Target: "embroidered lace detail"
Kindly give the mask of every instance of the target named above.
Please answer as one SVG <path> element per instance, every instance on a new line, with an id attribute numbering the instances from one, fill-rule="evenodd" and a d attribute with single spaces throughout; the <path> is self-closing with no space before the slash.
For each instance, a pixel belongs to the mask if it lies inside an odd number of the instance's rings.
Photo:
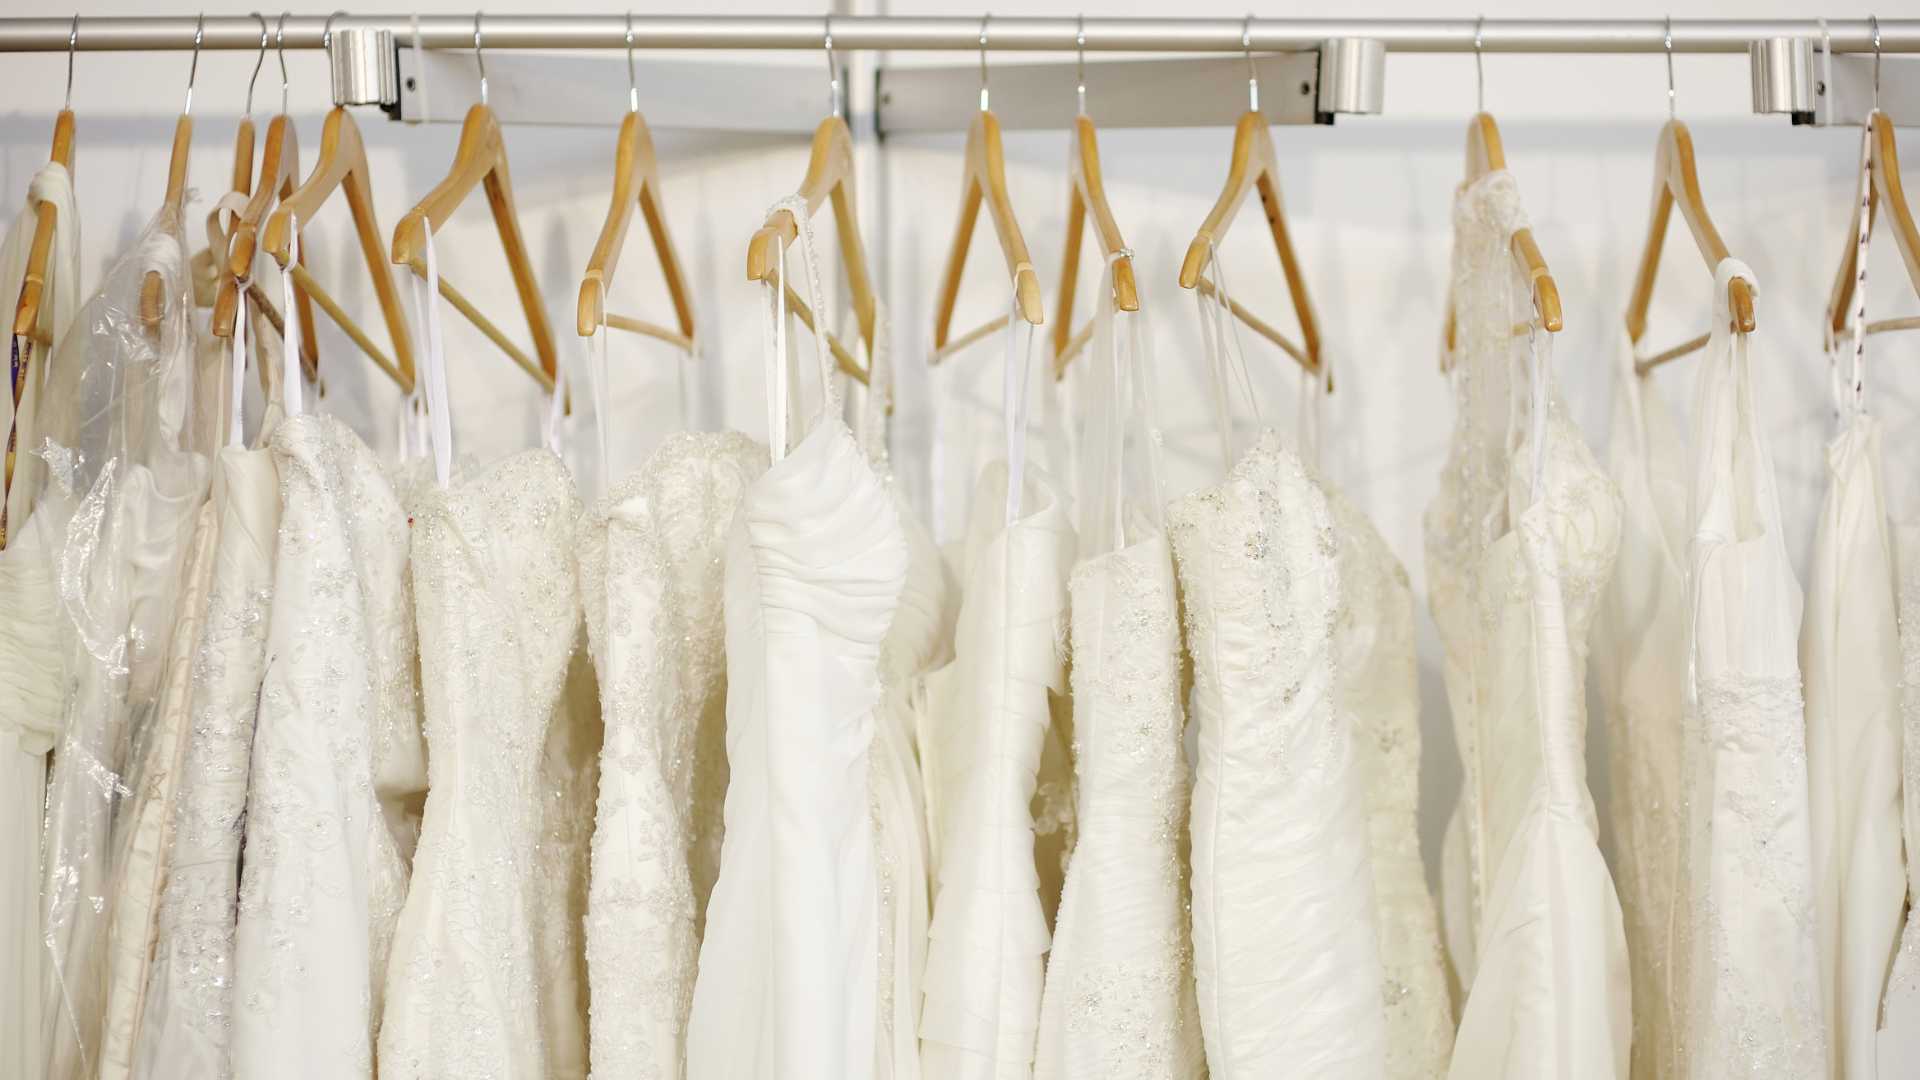
<path id="1" fill-rule="evenodd" d="M 1330 512 L 1321 489 L 1269 430 L 1233 470 L 1225 483 L 1176 502 L 1169 516 L 1184 602 L 1200 750 L 1192 807 L 1194 968 L 1207 1060 L 1215 1075 L 1378 1076 L 1385 1069 L 1385 1020 L 1364 807 L 1351 727 L 1336 705 L 1338 674 L 1332 648 L 1341 588 Z"/>
<path id="2" fill-rule="evenodd" d="M 548 450 L 518 454 L 448 491 L 425 492 L 414 516 L 412 568 L 420 615 L 420 656 L 431 781 L 411 887 L 395 940 L 379 1041 L 381 1077 L 583 1076 L 586 1056 L 578 919 L 584 912 L 587 824 L 600 742 L 597 704 L 573 672 L 581 614 L 573 574 L 573 537 L 579 509 L 565 466 Z"/>
<path id="3" fill-rule="evenodd" d="M 1334 633 L 1340 709 L 1355 735 L 1356 766 L 1365 788 L 1369 845 L 1386 1001 L 1387 1061 L 1385 1077 L 1402 1080 L 1445 1075 L 1452 1042 L 1454 1021 L 1434 900 L 1428 889 L 1419 836 L 1421 738 L 1412 599 L 1407 574 L 1370 521 L 1342 496 L 1328 492 L 1337 544 L 1343 600 Z"/>
<path id="4" fill-rule="evenodd" d="M 1078 795 L 1076 848 L 1067 872 L 1045 984 L 1035 1075 L 1039 1077 L 1193 1078 L 1202 1072 L 1201 1036 L 1192 980 L 1187 891 L 1187 771 L 1182 740 L 1185 724 L 1180 699 L 1179 629 L 1171 554 L 1165 536 L 1157 532 L 1130 546 L 1080 563 L 1069 580 L 1073 633 L 1073 757 Z"/>
<path id="5" fill-rule="evenodd" d="M 605 717 L 586 935 L 593 1008 L 592 1063 L 595 1076 L 674 1080 L 684 1074 L 686 1018 L 690 1007 L 704 910 L 718 872 L 722 803 L 726 789 L 723 576 L 725 541 L 744 490 L 767 466 L 767 450 L 738 433 L 671 435 L 642 469 L 617 487 L 583 519 L 578 574 Z"/>
<path id="6" fill-rule="evenodd" d="M 266 662 L 251 764 L 235 958 L 235 1074 L 322 1078 L 369 1077 L 387 957 L 406 888 L 406 866 L 374 784 L 384 767 L 376 730 L 389 709 L 403 712 L 411 695 L 388 700 L 387 691 L 410 685 L 413 662 L 403 584 L 408 558 L 408 523 L 374 456 L 347 427 L 329 417 L 300 415 L 283 423 L 271 441 L 280 478 L 282 511 Z"/>
<path id="7" fill-rule="evenodd" d="M 1910 541 L 1900 544 L 1896 561 L 1900 576 L 1899 613 L 1903 671 L 1901 693 L 1902 742 L 1903 828 L 1907 858 L 1907 909 L 1883 1004 L 1881 1026 L 1883 1030 L 1920 1021 L 1920 914 L 1915 913 L 1920 907 L 1920 565 L 1916 565 L 1916 552 Z M 1915 530 L 1910 525 L 1900 531 L 1903 541 Z"/>
<path id="8" fill-rule="evenodd" d="M 1695 771 L 1693 850 L 1713 853 L 1712 866 L 1695 865 L 1687 940 L 1693 959 L 1676 952 L 1676 977 L 1687 978 L 1691 987 L 1683 1030 L 1690 1034 L 1685 1054 L 1697 1076 L 1789 1078 L 1826 1075 L 1829 1045 L 1811 959 L 1814 913 L 1806 870 L 1809 840 L 1804 816 L 1782 810 L 1797 801 L 1804 805 L 1807 762 L 1800 681 L 1797 677 L 1729 676 L 1703 678 L 1689 725 Z M 1757 979 L 1749 951 L 1760 941 L 1785 942 L 1787 954 L 1766 965 L 1767 979 Z"/>

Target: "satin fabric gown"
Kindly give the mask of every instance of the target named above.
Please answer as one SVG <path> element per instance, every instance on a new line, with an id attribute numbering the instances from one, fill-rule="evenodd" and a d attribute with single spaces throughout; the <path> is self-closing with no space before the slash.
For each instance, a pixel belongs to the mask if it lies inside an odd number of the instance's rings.
<path id="1" fill-rule="evenodd" d="M 929 799 L 940 827 L 921 1024 L 923 1075 L 930 1080 L 998 1080 L 1031 1076 L 1040 1017 L 1044 960 L 1050 941 L 1046 895 L 1059 896 L 1060 852 L 1039 842 L 1045 811 L 1036 814 L 1050 733 L 1056 740 L 1053 702 L 1065 696 L 1064 622 L 1067 614 L 1066 580 L 1076 542 L 1063 497 L 1043 473 L 1028 465 L 1018 517 L 1007 523 L 1009 470 L 998 462 L 984 470 L 974 497 L 953 663 L 928 677 L 931 739 L 921 748 L 930 763 Z"/>

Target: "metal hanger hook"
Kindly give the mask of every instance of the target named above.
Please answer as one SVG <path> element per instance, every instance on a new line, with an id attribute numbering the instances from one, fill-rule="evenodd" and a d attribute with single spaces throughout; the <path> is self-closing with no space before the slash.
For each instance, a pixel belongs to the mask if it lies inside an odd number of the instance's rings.
<path id="1" fill-rule="evenodd" d="M 1473 46 L 1476 69 L 1476 112 L 1485 113 L 1484 94 L 1483 33 L 1485 18 L 1483 14 L 1476 18 Z"/>
<path id="2" fill-rule="evenodd" d="M 839 72 L 834 53 L 832 26 L 832 15 L 830 11 L 823 18 L 823 49 L 829 77 L 829 111 L 831 116 L 842 117 L 842 113 Z"/>
<path id="3" fill-rule="evenodd" d="M 1873 78 L 1873 108 L 1876 112 L 1879 108 L 1881 55 L 1881 36 L 1879 23 L 1876 15 L 1869 14 L 1869 19 L 1871 30 L 1872 45 L 1874 53 Z"/>
<path id="4" fill-rule="evenodd" d="M 284 24 L 290 13 L 283 11 L 276 24 L 275 42 L 281 78 L 281 103 L 280 114 L 287 114 L 289 99 L 289 80 L 286 67 L 284 48 Z"/>
<path id="5" fill-rule="evenodd" d="M 488 105 L 488 82 L 485 68 L 484 59 L 481 21 L 482 13 L 476 9 L 474 16 L 474 29 L 473 34 L 475 55 L 479 76 L 479 92 L 480 104 Z"/>
<path id="6" fill-rule="evenodd" d="M 1242 44 L 1247 66 L 1249 99 L 1249 111 L 1259 112 L 1259 85 L 1257 72 L 1251 48 L 1251 32 L 1254 16 L 1250 12 L 1243 21 Z"/>
<path id="7" fill-rule="evenodd" d="M 77 50 L 77 38 L 80 16 L 76 13 L 72 18 L 69 37 L 69 50 L 65 99 L 63 110 L 70 111 L 71 107 L 75 55 Z"/>
<path id="8" fill-rule="evenodd" d="M 252 116 L 254 92 L 258 77 L 263 66 L 269 43 L 269 33 L 266 21 L 260 11 L 249 12 L 260 23 L 260 49 L 248 87 L 245 111 L 247 116 Z"/>
<path id="9" fill-rule="evenodd" d="M 193 91 L 197 76 L 197 63 L 203 39 L 204 27 L 204 12 L 200 12 L 196 25 L 193 50 L 190 66 L 189 80 L 183 108 L 183 116 L 191 116 Z"/>
<path id="10" fill-rule="evenodd" d="M 634 53 L 633 15 L 630 9 L 626 13 L 625 41 L 627 65 L 629 74 L 629 101 L 630 113 L 638 114 L 638 95 Z"/>
<path id="11" fill-rule="evenodd" d="M 1667 93 L 1670 120 L 1675 119 L 1677 115 L 1673 55 L 1672 18 L 1670 14 L 1665 19 L 1664 45 L 1667 76 Z"/>
<path id="12" fill-rule="evenodd" d="M 1086 97 L 1085 50 L 1086 38 L 1084 13 L 1077 15 L 1076 44 L 1076 90 L 1078 115 L 1086 116 Z"/>
<path id="13" fill-rule="evenodd" d="M 987 69 L 988 26 L 991 16 L 990 12 L 983 14 L 980 27 L 979 42 L 980 81 L 979 104 L 980 111 L 989 111 L 989 94 Z"/>

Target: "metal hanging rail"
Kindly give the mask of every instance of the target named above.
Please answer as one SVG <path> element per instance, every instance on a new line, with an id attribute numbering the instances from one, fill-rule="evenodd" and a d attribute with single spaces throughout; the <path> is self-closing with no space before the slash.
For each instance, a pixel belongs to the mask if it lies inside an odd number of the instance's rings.
<path id="1" fill-rule="evenodd" d="M 1329 39 L 1371 39 L 1393 52 L 1469 53 L 1478 37 L 1483 51 L 1502 53 L 1660 53 L 1670 48 L 1675 53 L 1744 53 L 1755 40 L 1796 37 L 1829 40 L 1835 53 L 1873 52 L 1873 33 L 1868 19 L 1816 20 L 1655 19 L 1532 20 L 1458 19 L 1254 19 L 1250 46 L 1262 52 L 1307 50 Z M 633 39 L 650 49 L 816 49 L 823 39 L 824 18 L 807 16 L 634 16 Z M 1095 18 L 1084 20 L 1085 52 L 1241 52 L 1243 18 Z M 833 41 L 838 50 L 978 50 L 980 15 L 940 17 L 834 16 Z M 619 49 L 625 46 L 628 23 L 625 15 L 494 15 L 485 15 L 488 49 Z M 192 50 L 196 17 L 81 17 L 77 45 L 80 51 Z M 1075 18 L 994 16 L 991 51 L 1074 52 L 1080 25 Z M 69 47 L 70 18 L 0 18 L 0 52 L 65 52 Z M 206 18 L 203 49 L 257 50 L 260 26 L 250 15 Z M 473 45 L 472 15 L 421 16 L 422 43 L 426 48 L 463 49 Z M 1920 19 L 1887 19 L 1879 22 L 1881 52 L 1920 53 Z M 339 15 L 333 18 L 334 29 L 387 30 L 400 40 L 411 39 L 409 17 Z M 320 49 L 326 17 L 300 16 L 287 19 L 283 45 L 296 49 Z"/>

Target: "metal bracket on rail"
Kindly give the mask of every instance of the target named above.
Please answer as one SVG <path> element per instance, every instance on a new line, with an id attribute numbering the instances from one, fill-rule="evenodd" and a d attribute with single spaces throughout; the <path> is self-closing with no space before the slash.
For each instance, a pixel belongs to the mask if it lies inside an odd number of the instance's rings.
<path id="1" fill-rule="evenodd" d="M 1875 101 L 1874 72 L 1876 58 L 1868 54 L 1846 53 L 1822 58 L 1818 39 L 1800 36 L 1771 38 L 1753 42 L 1749 50 L 1755 113 L 1764 114 L 1787 114 L 1795 125 L 1856 127 L 1864 122 Z M 1878 102 L 1898 126 L 1920 125 L 1920 58 L 1883 55 L 1880 59 Z M 1824 80 L 1830 64 L 1831 86 Z"/>

